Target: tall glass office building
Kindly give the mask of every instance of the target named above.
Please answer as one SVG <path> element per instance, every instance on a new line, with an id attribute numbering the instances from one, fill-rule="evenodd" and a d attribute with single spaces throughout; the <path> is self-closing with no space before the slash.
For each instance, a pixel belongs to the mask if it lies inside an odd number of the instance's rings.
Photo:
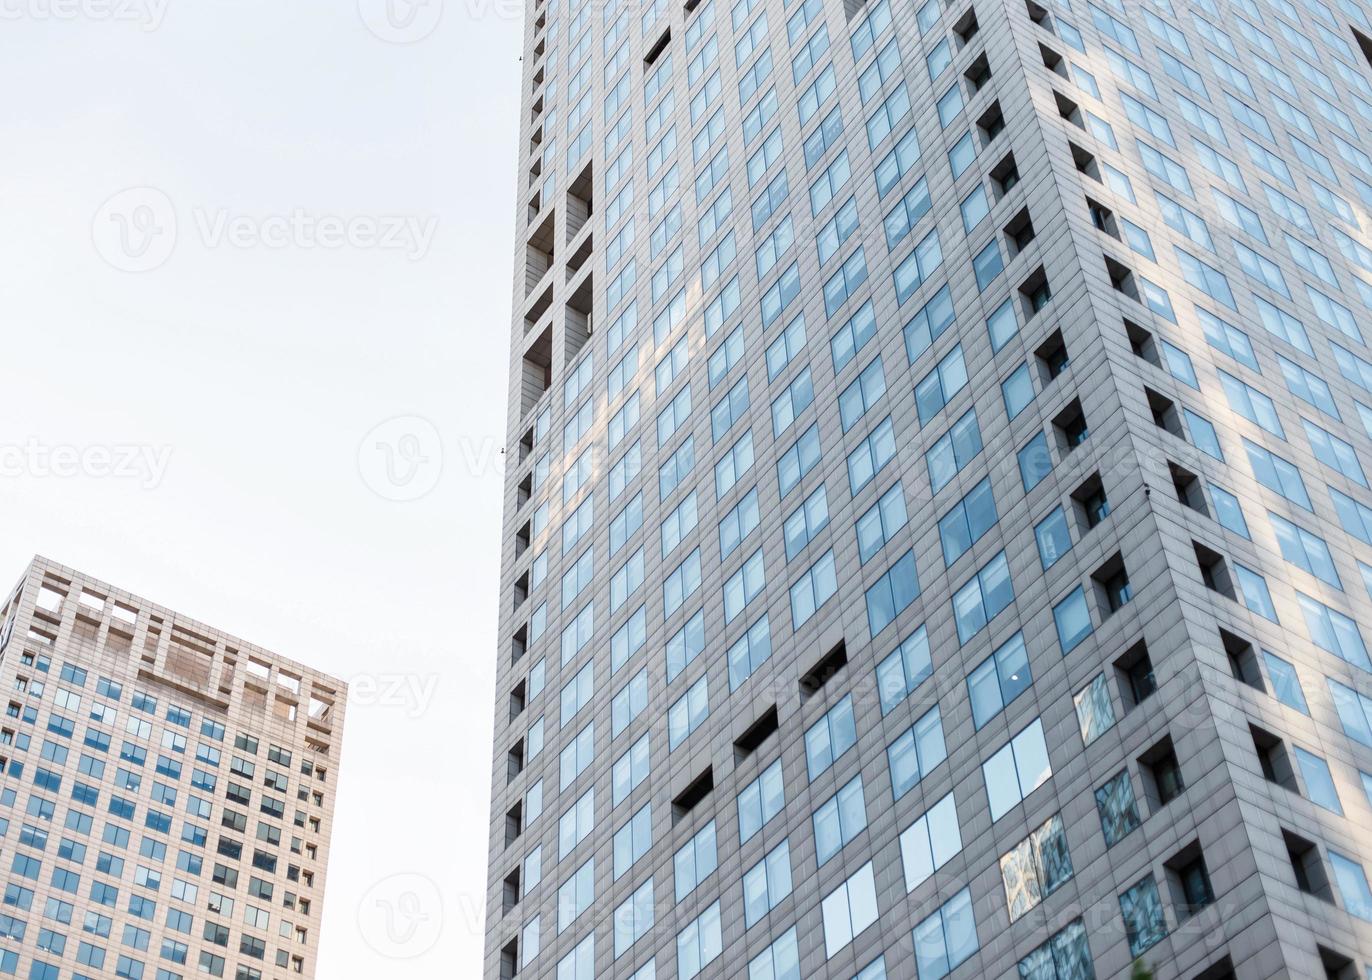
<path id="1" fill-rule="evenodd" d="M 486 976 L 584 980 L 1126 976 L 1137 960 L 1164 978 L 1372 977 L 1372 348 L 1372 7 L 1357 0 L 659 0 L 534 0 L 526 21 L 487 929 Z"/>
<path id="2" fill-rule="evenodd" d="M 0 747 L 0 976 L 34 980 L 142 980 L 314 978 L 316 970 L 346 692 L 344 683 L 45 558 L 36 558 L 0 607 L 0 683 L 6 693 Z"/>

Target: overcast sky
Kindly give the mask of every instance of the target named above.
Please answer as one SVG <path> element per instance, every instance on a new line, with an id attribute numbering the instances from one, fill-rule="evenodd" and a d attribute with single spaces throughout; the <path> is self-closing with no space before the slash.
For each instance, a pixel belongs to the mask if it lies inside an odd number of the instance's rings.
<path id="1" fill-rule="evenodd" d="M 13 581 L 38 552 L 352 682 L 318 975 L 474 976 L 481 949 L 507 359 L 521 19 L 513 0 L 388 0 L 171 0 L 1 0 L 0 21 L 0 336 L 0 580 Z"/>

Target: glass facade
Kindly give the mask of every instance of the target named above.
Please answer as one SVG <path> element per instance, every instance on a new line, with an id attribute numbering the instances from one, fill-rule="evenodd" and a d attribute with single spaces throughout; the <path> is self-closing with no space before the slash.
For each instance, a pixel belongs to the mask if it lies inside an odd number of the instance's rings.
<path id="1" fill-rule="evenodd" d="M 1372 960 L 1366 913 L 1372 713 L 1365 628 L 1372 627 L 1372 336 L 1372 17 L 1361 0 L 1012 0 L 733 0 L 643 4 L 534 0 L 525 26 L 518 215 L 485 973 L 576 976 L 1088 977 L 1125 974 L 1137 956 L 1163 974 L 1220 978 L 1274 949 L 1294 976 Z M 1305 909 L 1303 890 L 1339 919 L 1339 949 L 1265 913 L 1179 929 L 1222 908 Z M 555 934 L 558 892 L 596 861 L 585 909 Z"/>

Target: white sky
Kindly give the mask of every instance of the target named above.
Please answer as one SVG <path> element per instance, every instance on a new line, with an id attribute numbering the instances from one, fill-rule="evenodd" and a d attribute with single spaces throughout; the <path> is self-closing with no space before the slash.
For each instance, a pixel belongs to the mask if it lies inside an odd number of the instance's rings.
<path id="1" fill-rule="evenodd" d="M 501 494 L 498 449 L 504 438 L 521 22 L 510 0 L 437 0 L 424 9 L 392 8 L 411 43 L 389 43 L 382 0 L 211 0 L 0 0 L 0 420 L 0 590 L 39 552 L 352 682 L 356 689 L 349 708 L 319 976 L 475 977 L 481 949 Z M 433 233 L 427 248 L 383 248 L 368 221 L 385 231 L 395 217 Z M 340 219 L 352 240 L 339 245 L 317 218 Z M 390 483 L 379 441 L 394 446 Z M 395 416 L 414 420 L 369 432 Z"/>

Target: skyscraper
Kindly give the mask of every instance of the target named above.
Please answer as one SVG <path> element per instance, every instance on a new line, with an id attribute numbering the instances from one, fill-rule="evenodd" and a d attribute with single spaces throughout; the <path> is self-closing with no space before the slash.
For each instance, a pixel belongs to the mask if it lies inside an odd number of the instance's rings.
<path id="1" fill-rule="evenodd" d="M 486 975 L 588 980 L 1122 976 L 1140 959 L 1160 977 L 1372 977 L 1372 660 L 1372 351 L 1372 17 L 1362 0 L 865 0 L 658 0 L 650 5 L 534 0 L 526 21 L 489 884 Z"/>
<path id="2" fill-rule="evenodd" d="M 48 980 L 114 977 L 154 980 L 207 976 L 252 980 L 315 975 L 346 689 L 344 683 L 44 558 L 36 558 L 0 610 L 0 681 L 8 699 L 0 734 L 0 824 L 4 891 L 0 911 L 0 975 Z"/>

